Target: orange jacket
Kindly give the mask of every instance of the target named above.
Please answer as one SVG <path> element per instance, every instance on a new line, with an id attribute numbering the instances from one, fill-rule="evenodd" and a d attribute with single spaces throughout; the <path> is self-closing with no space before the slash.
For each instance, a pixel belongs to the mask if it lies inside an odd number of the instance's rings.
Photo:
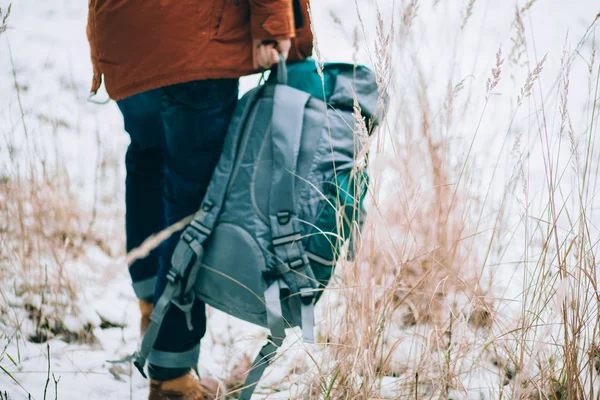
<path id="1" fill-rule="evenodd" d="M 235 78 L 255 72 L 252 66 L 252 39 L 270 40 L 294 38 L 290 59 L 303 59 L 312 53 L 312 37 L 308 12 L 308 0 L 89 0 L 87 33 L 90 44 L 94 74 L 91 92 L 98 91 L 103 75 L 107 92 L 112 99 L 117 100 L 150 89 L 192 80 L 226 78 Z"/>

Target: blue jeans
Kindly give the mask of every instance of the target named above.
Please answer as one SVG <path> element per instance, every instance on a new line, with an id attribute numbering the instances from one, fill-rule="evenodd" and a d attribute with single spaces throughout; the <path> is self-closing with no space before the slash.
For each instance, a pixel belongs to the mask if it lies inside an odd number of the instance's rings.
<path id="1" fill-rule="evenodd" d="M 149 236 L 196 212 L 199 207 L 219 158 L 230 120 L 236 105 L 238 94 L 238 79 L 223 79 L 186 82 L 141 93 L 116 102 L 124 116 L 125 128 L 132 140 L 126 155 L 126 246 L 128 251 L 137 247 Z M 170 267 L 170 258 L 182 232 L 177 232 L 155 249 L 145 258 L 134 262 L 129 269 L 137 297 L 146 301 L 158 300 L 166 285 L 166 275 Z M 189 331 L 182 311 L 175 307 L 171 308 L 163 321 L 154 349 L 162 352 L 183 353 L 197 347 L 206 330 L 205 304 L 197 300 L 193 308 L 193 331 Z M 152 379 L 165 380 L 175 378 L 184 374 L 189 370 L 189 366 L 182 367 L 149 364 L 149 372 Z"/>

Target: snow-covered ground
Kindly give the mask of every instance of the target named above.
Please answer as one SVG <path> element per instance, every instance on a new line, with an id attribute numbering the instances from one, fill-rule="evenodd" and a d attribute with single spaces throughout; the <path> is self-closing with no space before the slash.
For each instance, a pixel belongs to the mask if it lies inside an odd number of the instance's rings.
<path id="1" fill-rule="evenodd" d="M 14 0 L 8 31 L 0 36 L 0 176 L 24 173 L 15 166 L 31 161 L 40 174 L 45 167 L 67 170 L 71 189 L 81 209 L 104 241 L 98 245 L 86 243 L 79 258 L 64 265 L 75 292 L 77 310 L 65 310 L 64 324 L 72 333 L 89 326 L 96 340 L 89 344 L 66 343 L 60 336 L 42 344 L 22 340 L 36 331 L 23 304 L 42 304 L 43 292 L 17 296 L 6 287 L 23 283 L 4 277 L 19 267 L 0 260 L 2 282 L 1 301 L 16 311 L 0 328 L 0 391 L 7 391 L 11 399 L 41 398 L 75 399 L 145 399 L 148 382 L 128 366 L 113 366 L 106 362 L 133 352 L 138 344 L 139 314 L 124 261 L 123 204 L 123 158 L 128 139 L 116 104 L 99 105 L 86 101 L 92 74 L 85 33 L 86 2 L 81 0 Z M 410 1 L 379 0 L 384 34 L 393 24 L 397 41 L 392 45 L 394 83 L 392 116 L 421 105 L 409 93 L 424 80 L 433 111 L 441 110 L 448 92 L 448 81 L 455 85 L 464 80 L 465 115 L 457 116 L 457 124 L 449 135 L 459 165 L 473 140 L 472 167 L 479 172 L 480 187 L 472 182 L 466 190 L 485 193 L 490 186 L 489 210 L 499 207 L 506 185 L 512 180 L 516 137 L 520 138 L 516 153 L 524 153 L 527 190 L 532 215 L 539 217 L 545 204 L 543 193 L 545 171 L 537 122 L 528 117 L 541 107 L 536 101 L 526 101 L 511 127 L 507 126 L 516 107 L 516 94 L 544 54 L 549 54 L 536 90 L 538 103 L 542 97 L 553 114 L 548 116 L 548 129 L 556 133 L 559 126 L 559 73 L 565 42 L 572 59 L 569 105 L 576 138 L 584 144 L 588 133 L 585 129 L 591 109 L 588 65 L 592 53 L 593 31 L 586 31 L 600 10 L 596 0 L 538 0 L 525 15 L 529 62 L 509 63 L 510 52 L 513 47 L 515 3 L 501 0 L 420 0 L 414 27 L 415 33 L 402 42 L 402 12 Z M 312 9 L 321 58 L 325 61 L 358 61 L 372 66 L 377 30 L 375 1 L 328 0 L 315 3 Z M 209 310 L 209 328 L 201 348 L 200 373 L 225 378 L 245 353 L 253 358 L 267 335 L 264 330 L 239 321 L 214 310 Z M 319 347 L 307 348 L 292 334 L 276 367 L 269 369 L 257 392 L 275 400 L 293 397 L 305 381 L 312 362 L 305 351 L 318 353 Z M 505 299 L 517 299 L 522 292 L 524 275 L 515 262 L 523 259 L 521 228 L 515 228 L 505 246 L 510 249 L 494 260 L 494 296 Z M 497 398 L 498 372 L 492 364 L 469 374 L 452 398 Z M 499 47 L 505 60 L 503 74 L 481 120 L 486 83 Z M 399 364 L 414 356 L 415 348 L 425 347 L 425 333 L 416 331 L 396 349 Z M 594 185 L 588 214 L 593 222 L 592 237 L 598 238 L 600 200 L 593 201 Z M 382 398 L 396 398 L 396 378 L 388 377 L 382 383 Z M 507 226 L 518 226 L 523 211 L 516 194 L 514 215 L 507 217 Z M 500 312 L 511 313 L 520 308 L 517 302 L 507 301 Z M 255 86 L 256 76 L 243 79 L 242 90 Z M 462 29 L 469 3 L 473 3 L 473 12 Z M 331 313 L 320 306 L 319 321 Z M 481 223 L 482 233 L 493 224 L 494 220 Z M 471 341 L 485 345 L 485 338 L 471 337 Z M 5 10 L 8 0 L 0 0 L 0 7 Z M 392 123 L 387 135 L 396 134 Z M 58 380 L 56 396 L 53 375 Z M 17 341 L 16 330 L 24 335 Z M 357 17 L 356 3 L 363 19 Z M 385 164 L 374 162 L 374 169 Z"/>

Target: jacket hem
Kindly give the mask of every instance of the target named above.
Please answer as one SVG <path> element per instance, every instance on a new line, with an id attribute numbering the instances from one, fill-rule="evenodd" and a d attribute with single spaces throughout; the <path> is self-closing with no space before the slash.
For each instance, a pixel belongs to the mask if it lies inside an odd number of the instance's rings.
<path id="1" fill-rule="evenodd" d="M 156 76 L 121 87 L 111 88 L 109 84 L 106 89 L 110 98 L 117 101 L 136 94 L 158 88 L 175 84 L 197 80 L 216 79 L 234 79 L 257 72 L 252 70 L 246 71 L 219 69 L 204 69 L 201 71 L 192 71 Z"/>

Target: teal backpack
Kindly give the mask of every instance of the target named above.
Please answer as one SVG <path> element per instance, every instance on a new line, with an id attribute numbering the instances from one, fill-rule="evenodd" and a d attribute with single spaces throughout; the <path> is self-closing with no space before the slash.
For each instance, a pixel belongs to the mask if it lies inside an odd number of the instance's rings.
<path id="1" fill-rule="evenodd" d="M 286 328 L 301 326 L 305 343 L 314 341 L 314 305 L 329 281 L 342 246 L 363 219 L 363 201 L 366 190 L 366 172 L 356 166 L 355 157 L 362 145 L 354 133 L 355 98 L 364 118 L 373 126 L 379 97 L 374 74 L 366 68 L 345 64 L 324 64 L 322 81 L 314 61 L 308 60 L 287 66 L 281 61 L 266 83 L 246 93 L 239 101 L 226 137 L 224 149 L 199 210 L 182 235 L 173 255 L 166 288 L 156 305 L 140 349 L 134 356 L 134 363 L 143 375 L 146 361 L 160 360 L 159 366 L 171 358 L 180 366 L 184 359 L 195 365 L 199 357 L 199 348 L 186 355 L 161 352 L 152 349 L 163 318 L 172 305 L 184 311 L 191 328 L 191 307 L 196 297 L 211 306 L 243 320 L 268 328 L 271 336 L 255 360 L 240 398 L 249 400 L 257 383 L 283 341 Z"/>

